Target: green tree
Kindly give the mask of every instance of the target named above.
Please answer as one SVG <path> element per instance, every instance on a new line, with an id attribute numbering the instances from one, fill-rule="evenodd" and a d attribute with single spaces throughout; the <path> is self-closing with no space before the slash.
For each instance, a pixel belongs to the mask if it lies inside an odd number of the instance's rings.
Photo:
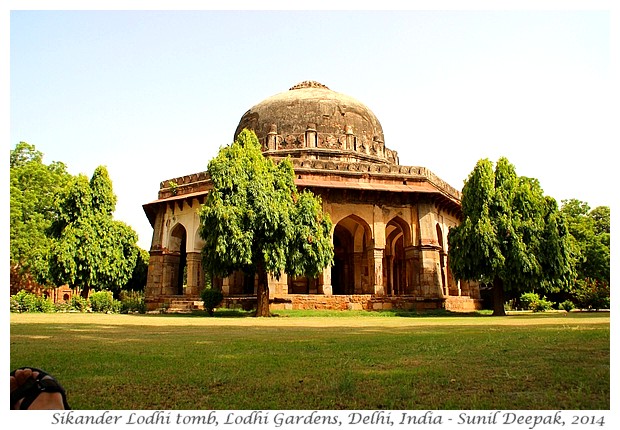
<path id="1" fill-rule="evenodd" d="M 610 208 L 606 206 L 600 206 L 591 210 L 588 204 L 577 199 L 563 200 L 561 211 L 566 218 L 569 231 L 573 241 L 573 246 L 576 251 L 577 257 L 576 269 L 578 281 L 577 289 L 597 290 L 597 297 L 602 295 L 609 289 L 610 279 Z M 576 291 L 577 295 L 584 296 L 583 292 Z"/>
<path id="2" fill-rule="evenodd" d="M 83 297 L 87 297 L 91 289 L 108 289 L 116 292 L 129 281 L 135 266 L 138 253 L 137 234 L 129 226 L 112 218 L 117 198 L 112 191 L 112 184 L 105 167 L 101 166 L 95 170 L 90 181 L 82 174 L 73 177 L 57 201 L 57 214 L 50 230 L 52 236 L 55 240 L 51 249 L 51 270 L 54 280 L 58 283 L 67 283 L 73 288 L 81 288 Z"/>
<path id="3" fill-rule="evenodd" d="M 130 279 L 128 281 L 122 288 L 123 290 L 140 291 L 144 291 L 147 281 L 148 267 L 150 256 L 149 252 L 143 249 L 138 247 L 138 252 L 135 265 Z"/>
<path id="4" fill-rule="evenodd" d="M 21 141 L 10 153 L 10 256 L 11 272 L 18 274 L 22 278 L 31 278 L 39 284 L 47 284 L 51 282 L 49 267 L 49 252 L 52 240 L 47 233 L 56 214 L 55 202 L 59 194 L 65 187 L 71 176 L 66 170 L 66 166 L 58 161 L 47 165 L 43 163 L 43 154 L 32 145 Z"/>
<path id="5" fill-rule="evenodd" d="M 517 297 L 523 292 L 552 292 L 569 286 L 572 278 L 573 258 L 565 221 L 554 199 L 545 196 L 537 180 L 518 176 L 513 165 L 505 158 L 500 158 L 493 171 L 493 165 L 488 159 L 480 160 L 464 184 L 462 199 L 463 223 L 449 231 L 448 239 L 450 250 L 450 267 L 457 278 L 477 281 L 493 285 L 494 315 L 505 315 L 504 305 L 507 293 Z"/>
<path id="6" fill-rule="evenodd" d="M 222 148 L 207 168 L 214 186 L 200 212 L 201 222 L 200 234 L 205 241 L 203 256 L 206 273 L 217 276 L 227 276 L 236 270 L 242 270 L 254 280 L 254 274 L 258 274 L 257 298 L 257 316 L 269 316 L 269 302 L 268 275 L 279 277 L 282 272 L 292 275 L 316 276 L 333 261 L 333 246 L 331 240 L 331 220 L 322 210 L 320 199 L 309 192 L 298 192 L 294 183 L 294 171 L 288 158 L 276 164 L 271 160 L 263 157 L 258 139 L 253 132 L 244 129 L 230 146 Z"/>

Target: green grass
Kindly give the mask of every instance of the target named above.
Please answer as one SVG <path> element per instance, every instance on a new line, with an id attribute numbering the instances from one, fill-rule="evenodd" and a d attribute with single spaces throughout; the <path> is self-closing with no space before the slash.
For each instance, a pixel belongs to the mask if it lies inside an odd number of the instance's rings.
<path id="1" fill-rule="evenodd" d="M 476 314 L 458 317 L 443 312 L 429 316 L 412 313 L 368 312 L 311 313 L 276 311 L 276 318 L 253 318 L 241 311 L 227 312 L 212 318 L 190 315 L 11 314 L 11 367 L 38 366 L 57 376 L 67 390 L 71 406 L 75 409 L 406 409 L 610 409 L 610 314 L 606 313 L 526 314 L 499 318 Z"/>

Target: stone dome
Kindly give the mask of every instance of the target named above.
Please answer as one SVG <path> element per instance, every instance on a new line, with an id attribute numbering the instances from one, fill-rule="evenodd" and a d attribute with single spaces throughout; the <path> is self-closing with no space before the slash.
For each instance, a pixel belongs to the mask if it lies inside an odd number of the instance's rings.
<path id="1" fill-rule="evenodd" d="M 324 85 L 313 81 L 305 81 L 283 92 L 267 98 L 250 109 L 243 115 L 235 132 L 235 138 L 245 128 L 252 130 L 256 133 L 263 147 L 265 156 L 342 161 L 359 161 L 384 164 L 398 164 L 397 153 L 385 147 L 382 127 L 374 113 L 362 103 L 354 98 L 331 90 Z"/>

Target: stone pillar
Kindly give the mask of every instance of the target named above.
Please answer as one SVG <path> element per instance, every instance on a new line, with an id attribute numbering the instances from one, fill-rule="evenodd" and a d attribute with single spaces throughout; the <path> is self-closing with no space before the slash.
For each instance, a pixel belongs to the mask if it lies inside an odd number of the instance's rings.
<path id="1" fill-rule="evenodd" d="M 202 263 L 201 254 L 198 252 L 187 253 L 187 258 L 186 262 L 187 266 L 187 284 L 185 290 L 185 295 L 192 296 L 199 296 L 204 286 L 204 274 L 202 268 Z"/>
<path id="2" fill-rule="evenodd" d="M 461 289 L 461 285 L 460 281 L 456 281 L 455 279 L 456 288 L 458 296 L 462 296 L 463 294 L 462 290 Z M 467 293 L 466 295 L 468 295 Z"/>
<path id="3" fill-rule="evenodd" d="M 180 260 L 180 256 L 178 252 L 162 253 L 163 260 L 162 281 L 162 295 L 177 295 L 179 266 Z"/>
<path id="4" fill-rule="evenodd" d="M 224 296 L 230 296 L 231 291 L 230 290 L 230 284 L 231 284 L 230 280 L 230 276 L 226 276 L 228 277 L 224 277 L 222 280 L 221 290 Z"/>
<path id="5" fill-rule="evenodd" d="M 354 252 L 353 257 L 354 282 L 354 294 L 363 294 L 362 278 L 363 262 L 363 252 Z"/>
<path id="6" fill-rule="evenodd" d="M 356 150 L 355 139 L 355 137 L 353 133 L 353 127 L 347 124 L 346 129 L 346 148 L 344 149 L 352 151 Z"/>
<path id="7" fill-rule="evenodd" d="M 319 276 L 318 289 L 318 294 L 328 295 L 332 295 L 333 291 L 331 281 L 331 273 L 332 267 L 328 265 Z"/>
<path id="8" fill-rule="evenodd" d="M 312 123 L 307 125 L 307 127 L 305 135 L 306 144 L 305 146 L 309 148 L 314 148 L 318 146 L 316 125 Z"/>
<path id="9" fill-rule="evenodd" d="M 277 150 L 277 128 L 276 124 L 272 124 L 270 128 L 270 130 L 267 135 L 267 143 L 266 141 L 267 150 Z"/>
<path id="10" fill-rule="evenodd" d="M 422 288 L 422 295 L 426 298 L 440 298 L 444 296 L 441 280 L 441 272 L 439 252 L 435 247 L 422 247 L 420 255 L 421 263 L 420 281 Z"/>
<path id="11" fill-rule="evenodd" d="M 385 260 L 387 277 L 386 290 L 386 294 L 393 296 L 396 295 L 395 287 L 395 283 L 394 264 L 395 259 L 393 255 L 386 255 Z"/>
<path id="12" fill-rule="evenodd" d="M 419 259 L 419 250 L 412 246 L 405 248 L 405 294 L 416 294 L 417 287 L 419 287 L 419 274 L 417 270 L 417 265 L 416 263 Z"/>
<path id="13" fill-rule="evenodd" d="M 288 278 L 285 273 L 281 273 L 279 279 L 271 275 L 268 275 L 269 292 L 270 298 L 274 298 L 276 296 L 280 296 L 288 294 Z"/>
<path id="14" fill-rule="evenodd" d="M 385 290 L 383 278 L 383 258 L 384 250 L 381 248 L 375 248 L 370 251 L 372 251 L 373 259 L 373 263 L 371 267 L 373 268 L 373 283 L 374 281 L 373 292 L 374 294 L 380 296 L 385 296 Z"/>
<path id="15" fill-rule="evenodd" d="M 447 296 L 451 295 L 451 292 L 448 283 L 447 275 L 446 270 L 446 255 L 442 249 L 437 252 L 439 253 L 440 283 L 441 288 L 444 295 Z"/>
<path id="16" fill-rule="evenodd" d="M 459 281 L 455 279 L 450 268 L 450 259 L 449 254 L 446 254 L 445 259 L 445 266 L 444 270 L 446 274 L 447 283 L 447 287 L 450 295 L 457 296 L 461 296 L 462 294 L 461 286 Z"/>
<path id="17" fill-rule="evenodd" d="M 162 252 L 159 248 L 158 250 L 151 250 L 150 253 L 147 277 L 147 282 L 145 288 L 145 302 L 147 306 L 147 310 L 153 310 L 157 308 L 159 302 L 158 300 L 162 293 L 162 286 L 163 272 L 162 274 L 163 262 Z"/>

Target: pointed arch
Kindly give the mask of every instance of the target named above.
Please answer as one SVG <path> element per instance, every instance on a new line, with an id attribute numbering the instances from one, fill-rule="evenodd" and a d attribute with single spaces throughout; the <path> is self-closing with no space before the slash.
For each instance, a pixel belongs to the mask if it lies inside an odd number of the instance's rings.
<path id="1" fill-rule="evenodd" d="M 399 216 L 394 216 L 387 224 L 387 226 L 391 226 L 395 228 L 400 228 L 403 235 L 403 243 L 405 247 L 412 246 L 412 232 L 410 224 L 401 217 Z"/>
<path id="2" fill-rule="evenodd" d="M 368 253 L 371 248 L 372 239 L 371 228 L 365 220 L 354 214 L 352 214 L 341 219 L 335 226 L 333 232 L 334 256 L 334 263 L 331 270 L 332 294 L 357 294 L 370 292 L 368 260 Z"/>
<path id="3" fill-rule="evenodd" d="M 405 295 L 409 288 L 409 284 L 406 269 L 407 269 L 406 262 L 405 249 L 411 247 L 412 241 L 411 226 L 402 218 L 395 215 L 386 225 L 386 246 L 384 252 L 384 264 L 386 276 L 384 281 L 387 295 Z"/>
<path id="4" fill-rule="evenodd" d="M 184 225 L 178 222 L 171 230 L 168 240 L 168 250 L 170 254 L 170 278 L 172 290 L 176 295 L 183 295 L 183 287 L 186 279 L 185 274 L 187 263 L 187 231 Z"/>

